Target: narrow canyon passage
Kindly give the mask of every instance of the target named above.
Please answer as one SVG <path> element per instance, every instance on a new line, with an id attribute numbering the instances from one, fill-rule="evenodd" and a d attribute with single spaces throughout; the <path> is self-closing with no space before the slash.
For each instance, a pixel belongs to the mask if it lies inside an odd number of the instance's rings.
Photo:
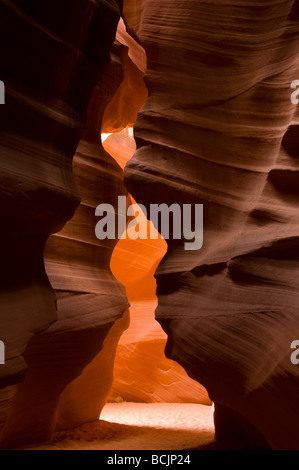
<path id="1" fill-rule="evenodd" d="M 299 0 L 66 0 L 0 0 L 0 41 L 3 46 L 0 73 L 0 449 L 87 449 L 102 450 L 170 449 L 299 450 L 298 416 L 299 366 L 299 284 L 298 140 L 299 66 Z"/>

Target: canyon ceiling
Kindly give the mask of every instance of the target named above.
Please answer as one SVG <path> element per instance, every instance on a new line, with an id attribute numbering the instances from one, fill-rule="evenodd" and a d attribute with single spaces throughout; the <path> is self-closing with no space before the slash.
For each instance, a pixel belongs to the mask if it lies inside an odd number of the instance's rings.
<path id="1" fill-rule="evenodd" d="M 5 346 L 5 364 L 0 364 L 0 447 L 9 448 L 50 439 L 55 430 L 67 429 L 97 419 L 109 397 L 127 394 L 132 401 L 185 401 L 215 405 L 215 441 L 252 449 L 299 449 L 298 414 L 299 366 L 291 362 L 291 343 L 299 337 L 299 182 L 298 111 L 291 99 L 293 81 L 299 79 L 299 0 L 65 0 L 0 0 L 1 81 L 5 84 L 5 103 L 0 108 L 0 339 Z M 95 210 L 99 203 L 111 204 L 117 211 L 118 196 L 125 196 L 128 205 L 135 201 L 149 210 L 151 204 L 203 204 L 203 246 L 197 250 L 185 250 L 184 239 L 131 240 L 97 239 Z M 101 144 L 101 135 L 127 130 L 133 126 L 135 142 L 122 134 Z M 131 314 L 135 337 L 127 337 Z M 129 379 L 130 370 L 137 378 Z"/>

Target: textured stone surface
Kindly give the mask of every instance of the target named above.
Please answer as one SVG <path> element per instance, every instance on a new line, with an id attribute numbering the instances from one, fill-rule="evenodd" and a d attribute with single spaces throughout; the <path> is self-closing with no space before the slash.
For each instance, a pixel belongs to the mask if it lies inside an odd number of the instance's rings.
<path id="1" fill-rule="evenodd" d="M 234 434 L 245 441 L 244 446 L 266 446 L 265 438 L 272 448 L 298 448 L 297 414 L 298 368 L 290 363 L 290 344 L 298 335 L 298 241 L 299 229 L 298 206 L 298 154 L 294 141 L 298 134 L 295 107 L 290 100 L 290 83 L 299 76 L 298 47 L 299 41 L 298 2 L 291 1 L 265 2 L 207 2 L 166 0 L 146 2 L 139 24 L 132 8 L 132 25 L 146 51 L 148 64 L 145 80 L 150 96 L 138 117 L 135 127 L 137 150 L 125 169 L 127 187 L 137 201 L 147 207 L 151 203 L 202 203 L 204 207 L 204 244 L 200 251 L 186 251 L 181 241 L 169 240 L 167 253 L 156 272 L 159 303 L 156 315 L 168 335 L 167 355 L 184 366 L 190 375 L 206 387 L 212 400 L 216 402 L 217 426 L 221 437 L 221 425 L 233 415 Z M 130 1 L 126 20 L 130 23 Z"/>
<path id="2" fill-rule="evenodd" d="M 91 99 L 86 130 L 78 146 L 73 163 L 73 172 L 81 194 L 81 203 L 74 216 L 59 233 L 49 237 L 44 253 L 46 270 L 56 294 L 58 317 L 55 323 L 31 342 L 24 353 L 29 370 L 23 383 L 18 388 L 13 405 L 13 409 L 3 432 L 8 441 L 17 437 L 17 428 L 21 439 L 27 438 L 31 441 L 48 439 L 55 428 L 56 424 L 60 427 L 69 427 L 98 418 L 111 384 L 114 352 L 120 336 L 127 322 L 119 321 L 109 334 L 108 345 L 104 350 L 103 343 L 114 321 L 119 319 L 129 306 L 124 289 L 116 280 L 109 269 L 110 257 L 117 240 L 98 240 L 95 235 L 95 208 L 102 200 L 116 207 L 118 194 L 127 194 L 122 182 L 123 174 L 120 168 L 102 148 L 100 144 L 101 117 L 109 98 L 114 92 L 122 78 L 121 72 L 117 81 L 111 80 L 110 74 L 112 70 L 116 79 L 115 67 L 121 67 L 114 61 L 107 73 L 96 88 Z M 85 370 L 86 366 L 92 367 L 90 363 L 96 363 L 92 381 L 91 373 Z M 94 391 L 94 399 L 87 393 L 91 387 Z M 101 374 L 102 386 L 96 381 L 98 374 Z M 106 368 L 106 373 L 100 371 Z"/>
<path id="3" fill-rule="evenodd" d="M 297 0 L 256 1 L 124 0 L 123 17 L 131 39 L 120 22 L 111 65 L 103 78 L 120 15 L 121 0 L 69 1 L 63 5 L 57 0 L 5 0 L 0 3 L 0 42 L 6 46 L 1 56 L 0 79 L 5 82 L 6 104 L 0 108 L 0 338 L 6 345 L 6 364 L 0 368 L 0 438 L 2 448 L 51 438 L 52 432 L 97 418 L 112 384 L 112 368 L 120 336 L 128 326 L 128 306 L 123 281 L 132 304 L 133 326 L 120 341 L 115 369 L 119 379 L 114 381 L 110 397 L 127 394 L 128 399 L 193 401 L 209 400 L 204 387 L 215 404 L 216 439 L 232 447 L 298 449 L 297 413 L 298 367 L 290 362 L 290 343 L 299 336 L 298 305 L 298 115 L 290 100 L 292 80 L 299 79 L 299 12 Z M 199 203 L 204 205 L 204 245 L 199 251 L 185 251 L 183 241 L 170 240 L 164 260 L 165 244 L 118 243 L 113 240 L 103 243 L 94 237 L 94 208 L 103 201 L 116 205 L 117 195 L 126 195 L 122 171 L 126 157 L 125 142 L 120 137 L 118 150 L 107 140 L 116 163 L 100 145 L 100 131 L 107 133 L 131 126 L 148 95 L 135 124 L 137 151 L 125 170 L 127 188 L 138 203 Z M 166 354 L 181 366 L 162 357 L 166 336 L 150 321 L 155 305 L 153 273 L 156 269 L 158 304 L 156 316 L 168 336 Z M 118 258 L 136 270 L 128 277 L 125 268 L 109 270 L 112 251 Z M 152 374 L 151 382 L 140 367 L 139 358 Z M 195 382 L 185 377 L 181 365 Z"/>
<path id="4" fill-rule="evenodd" d="M 6 364 L 0 368 L 1 385 L 5 386 L 1 414 L 1 426 L 5 423 L 1 439 L 3 446 L 30 440 L 48 438 L 55 427 L 55 413 L 59 397 L 66 384 L 77 377 L 99 351 L 112 324 L 128 308 L 124 290 L 109 273 L 109 258 L 114 246 L 93 247 L 93 241 L 86 233 L 87 226 L 94 228 L 94 208 L 99 202 L 100 194 L 90 194 L 101 172 L 112 175 L 104 180 L 103 191 L 109 188 L 113 204 L 115 192 L 124 192 L 120 167 L 103 151 L 99 153 L 100 124 L 104 108 L 96 110 L 97 119 L 91 119 L 88 131 L 78 150 L 73 172 L 81 174 L 77 185 L 86 187 L 82 194 L 82 203 L 75 217 L 59 236 L 52 239 L 46 249 L 47 270 L 57 294 L 52 290 L 44 267 L 43 254 L 45 243 L 50 234 L 59 231 L 72 216 L 80 200 L 80 193 L 72 172 L 72 160 L 86 123 L 86 111 L 93 90 L 110 61 L 110 48 L 114 39 L 120 13 L 118 1 L 105 2 L 71 1 L 62 9 L 59 1 L 32 2 L 2 2 L 0 6 L 0 39 L 4 47 L 1 65 L 1 78 L 6 84 L 6 104 L 0 108 L 1 132 L 0 171 L 1 260 L 0 333 L 6 347 Z M 121 65 L 117 65 L 119 71 L 109 85 L 113 94 L 122 79 Z M 29 363 L 29 370 L 20 386 L 12 386 L 22 380 Z M 107 287 L 116 294 L 107 298 Z M 98 258 L 102 260 L 102 269 L 95 265 Z M 99 288 L 97 280 L 100 276 L 102 284 Z M 109 98 L 109 89 L 105 89 L 105 94 Z M 94 138 L 97 131 L 97 146 Z"/>

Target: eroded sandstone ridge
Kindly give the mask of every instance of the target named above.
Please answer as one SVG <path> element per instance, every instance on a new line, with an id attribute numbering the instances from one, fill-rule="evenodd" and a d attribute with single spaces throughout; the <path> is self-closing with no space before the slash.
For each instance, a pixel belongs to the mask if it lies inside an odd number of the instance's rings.
<path id="1" fill-rule="evenodd" d="M 148 68 L 145 77 L 150 96 L 139 114 L 135 127 L 137 151 L 125 168 L 126 184 L 133 197 L 148 208 L 150 203 L 198 203 L 204 205 L 204 245 L 199 251 L 186 251 L 181 240 L 169 240 L 167 253 L 156 272 L 159 302 L 156 316 L 168 335 L 167 355 L 184 366 L 190 375 L 206 387 L 216 406 L 216 435 L 219 440 L 239 440 L 244 447 L 255 448 L 298 449 L 299 437 L 297 424 L 299 368 L 290 362 L 290 343 L 299 335 L 298 300 L 299 238 L 298 198 L 298 122 L 295 115 L 295 106 L 290 102 L 291 82 L 299 77 L 299 1 L 208 1 L 144 1 L 144 11 L 140 12 L 133 1 L 125 1 L 124 14 L 128 26 L 139 38 L 147 54 Z"/>
<path id="2" fill-rule="evenodd" d="M 0 278 L 1 282 L 0 333 L 6 347 L 6 364 L 0 368 L 1 402 L 0 421 L 2 446 L 49 439 L 58 419 L 60 425 L 71 424 L 67 407 L 68 403 L 61 394 L 68 383 L 80 375 L 84 367 L 95 358 L 102 347 L 105 337 L 116 319 L 120 318 L 128 306 L 124 289 L 109 272 L 109 261 L 114 243 L 96 244 L 89 234 L 94 233 L 94 209 L 106 191 L 113 205 L 118 194 L 127 194 L 122 182 L 122 171 L 109 155 L 100 149 L 101 119 L 108 99 L 112 97 L 122 79 L 120 60 L 116 57 L 112 75 L 103 81 L 99 81 L 110 60 L 110 52 L 120 15 L 121 1 L 113 0 L 94 2 L 73 0 L 63 7 L 60 1 L 16 1 L 0 2 L 0 38 L 2 46 L 1 77 L 6 86 L 6 105 L 1 107 L 1 188 L 0 192 L 1 240 Z M 46 249 L 47 271 L 57 295 L 52 290 L 44 266 L 43 253 L 46 241 L 51 233 L 58 232 L 72 216 L 82 197 L 82 202 L 74 218 L 57 237 L 51 238 Z M 113 352 L 119 336 L 126 325 L 125 318 L 123 324 L 111 331 L 114 338 L 106 352 L 106 360 L 113 363 Z M 98 83 L 88 115 L 88 124 L 85 132 L 87 108 L 92 92 Z M 87 420 L 95 410 L 78 410 Z M 74 383 L 72 390 L 65 389 L 76 397 L 80 384 Z M 73 156 L 83 135 L 74 163 L 75 182 L 72 167 Z M 81 393 L 88 401 L 88 394 L 83 386 Z M 71 418 L 75 423 L 80 417 L 73 413 Z M 107 377 L 108 392 L 111 378 Z M 29 364 L 28 372 L 24 381 L 24 374 Z M 58 305 L 58 318 L 56 312 L 56 301 Z"/>
<path id="3" fill-rule="evenodd" d="M 101 202 L 116 204 L 117 196 L 130 194 L 147 207 L 152 203 L 198 203 L 204 206 L 204 245 L 199 251 L 186 251 L 183 240 L 168 240 L 168 250 L 156 272 L 158 300 L 156 316 L 168 336 L 166 354 L 206 388 L 215 405 L 216 436 L 219 442 L 228 441 L 231 447 L 298 449 L 297 413 L 298 367 L 290 362 L 290 343 L 299 336 L 298 299 L 298 122 L 291 99 L 291 82 L 299 78 L 299 0 L 213 0 L 206 2 L 191 0 L 122 0 L 73 0 L 63 3 L 57 0 L 1 0 L 0 5 L 0 41 L 4 46 L 0 66 L 0 78 L 5 84 L 5 105 L 0 107 L 0 220 L 0 340 L 5 342 L 6 364 L 0 366 L 0 439 L 2 448 L 51 438 L 53 431 L 96 419 L 110 390 L 115 352 L 120 336 L 128 325 L 128 304 L 124 288 L 111 273 L 110 263 L 116 240 L 98 241 L 94 234 L 94 208 Z M 124 351 L 118 364 L 119 382 L 112 394 L 124 389 L 131 400 L 141 399 L 135 390 L 147 383 L 134 357 L 161 358 L 161 340 L 153 342 L 155 328 L 149 331 L 141 345 L 132 342 L 129 332 L 120 344 Z M 121 168 L 100 144 L 100 132 L 111 132 L 132 125 L 148 94 L 135 126 L 137 151 L 126 167 L 126 189 Z M 143 310 L 150 311 L 154 300 L 150 275 L 158 263 L 148 261 L 150 269 L 128 287 L 144 296 L 133 296 L 136 325 Z M 141 396 L 143 400 L 155 395 L 166 400 L 168 379 L 182 374 L 177 367 Z M 137 381 L 127 384 L 126 368 L 130 365 L 132 344 Z M 198 392 L 209 403 L 202 386 L 185 391 L 182 401 Z M 127 37 L 122 23 L 112 48 L 121 14 L 132 38 Z M 142 48 L 147 52 L 146 91 L 142 78 L 146 66 Z M 173 388 L 168 396 L 177 397 L 181 391 Z M 158 372 L 170 366 L 165 358 Z M 140 46 L 129 47 L 134 38 Z"/>

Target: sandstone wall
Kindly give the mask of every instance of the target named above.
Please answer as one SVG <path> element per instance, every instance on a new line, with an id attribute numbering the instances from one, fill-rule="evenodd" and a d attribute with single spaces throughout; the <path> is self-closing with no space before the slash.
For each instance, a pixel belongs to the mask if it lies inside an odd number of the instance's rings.
<path id="1" fill-rule="evenodd" d="M 182 364 L 190 375 L 206 387 L 210 397 L 216 404 L 216 433 L 219 439 L 243 439 L 243 445 L 251 447 L 298 448 L 297 413 L 298 368 L 290 362 L 290 344 L 298 335 L 298 241 L 299 229 L 298 206 L 298 154 L 295 143 L 299 131 L 294 107 L 290 100 L 291 82 L 299 77 L 298 44 L 299 40 L 298 1 L 246 1 L 240 2 L 156 1 L 145 2 L 145 10 L 137 22 L 133 2 L 125 3 L 126 20 L 138 36 L 147 54 L 148 68 L 145 77 L 150 96 L 138 117 L 135 127 L 137 151 L 125 168 L 125 182 L 133 197 L 148 208 L 150 203 L 203 203 L 204 217 L 204 242 L 201 250 L 186 251 L 181 240 L 169 240 L 167 253 L 156 271 L 158 302 L 156 316 L 168 335 L 167 356 Z M 225 422 L 234 424 L 225 427 Z"/>

